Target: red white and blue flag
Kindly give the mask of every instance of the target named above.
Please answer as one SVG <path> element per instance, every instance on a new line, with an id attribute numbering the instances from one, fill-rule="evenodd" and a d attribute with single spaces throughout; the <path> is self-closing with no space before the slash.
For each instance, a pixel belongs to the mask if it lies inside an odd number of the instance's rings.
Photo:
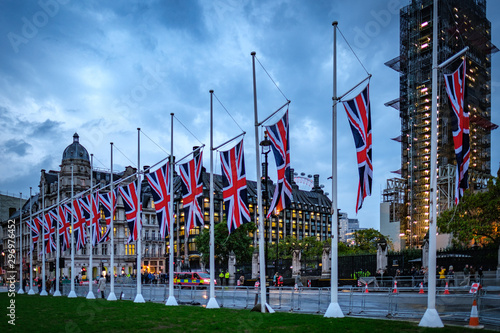
<path id="1" fill-rule="evenodd" d="M 130 233 L 127 243 L 130 243 L 137 240 L 140 235 L 142 225 L 142 221 L 137 221 L 137 191 L 136 187 L 135 182 L 131 182 L 131 183 L 125 186 L 119 187 L 119 191 L 122 198 L 125 209 L 125 214 L 129 229 Z M 138 208 L 142 211 L 142 206 Z"/>
<path id="2" fill-rule="evenodd" d="M 152 173 L 146 174 L 147 179 L 152 189 L 152 194 L 158 222 L 159 222 L 160 234 L 161 240 L 166 237 L 167 229 L 170 233 L 170 222 L 171 220 L 170 215 L 172 211 L 171 205 L 170 186 L 170 164 L 168 161 L 167 163 L 154 172 Z"/>
<path id="3" fill-rule="evenodd" d="M 41 232 L 41 225 L 43 224 L 41 216 L 37 216 L 39 217 L 35 217 L 32 221 L 28 220 L 28 225 L 31 231 L 33 243 L 32 244 L 31 251 L 32 251 L 34 247 L 33 245 L 38 242 L 39 237 Z"/>
<path id="4" fill-rule="evenodd" d="M 463 195 L 465 189 L 469 188 L 468 181 L 468 172 L 470 157 L 469 114 L 464 105 L 466 73 L 466 61 L 465 59 L 454 73 L 444 75 L 446 90 L 448 94 L 452 110 L 451 115 L 455 154 L 457 163 L 455 197 L 455 204 L 458 204 L 460 199 Z"/>
<path id="5" fill-rule="evenodd" d="M 76 245 L 76 251 L 77 251 L 84 247 L 86 242 L 86 222 L 82 207 L 81 206 L 81 198 L 79 199 L 74 199 L 72 207 L 73 208 L 72 213 L 74 217 L 73 226 L 74 237 L 74 241 Z"/>
<path id="6" fill-rule="evenodd" d="M 186 229 L 186 233 L 189 234 L 190 229 L 194 227 L 203 226 L 204 222 L 201 206 L 202 195 L 203 191 L 202 172 L 202 150 L 197 154 L 196 154 L 193 159 L 186 163 L 180 165 L 180 176 L 182 180 L 183 205 L 184 209 L 184 214 Z"/>
<path id="7" fill-rule="evenodd" d="M 353 99 L 343 102 L 347 115 L 353 136 L 356 149 L 358 166 L 359 180 L 356 209 L 356 213 L 361 209 L 365 197 L 371 195 L 372 187 L 373 170 L 372 159 L 372 141 L 371 118 L 369 95 L 369 83 L 364 90 Z"/>
<path id="8" fill-rule="evenodd" d="M 97 191 L 96 193 L 87 195 L 81 199 L 82 206 L 85 218 L 90 228 L 91 244 L 93 247 L 100 243 L 101 236 L 99 222 L 100 218 L 99 201 L 99 195 Z"/>
<path id="9" fill-rule="evenodd" d="M 44 230 L 44 249 L 46 254 L 51 253 L 56 250 L 55 235 L 56 231 L 57 215 L 55 211 L 51 210 L 44 214 L 43 224 Z"/>
<path id="10" fill-rule="evenodd" d="M 68 249 L 70 249 L 71 245 L 70 241 L 70 233 L 71 225 L 70 221 L 71 217 L 71 209 L 68 204 L 64 204 L 59 206 L 57 210 L 59 219 L 58 218 L 59 224 L 59 236 L 61 247 L 61 251 Z"/>
<path id="11" fill-rule="evenodd" d="M 267 217 L 268 219 L 274 211 L 277 215 L 278 213 L 291 205 L 292 198 L 292 194 L 290 160 L 289 120 L 287 110 L 282 119 L 273 125 L 269 126 L 266 126 L 266 130 L 272 143 L 272 148 L 276 163 L 278 174 L 278 178 L 270 208 Z"/>
<path id="12" fill-rule="evenodd" d="M 247 199 L 247 184 L 246 179 L 244 158 L 243 139 L 234 147 L 227 151 L 221 151 L 220 155 L 221 159 L 223 194 L 225 211 L 229 233 L 233 231 L 241 225 L 250 222 L 250 216 Z"/>
<path id="13" fill-rule="evenodd" d="M 116 189 L 112 192 L 104 193 L 99 193 L 99 202 L 101 205 L 104 216 L 106 223 L 106 228 L 102 235 L 100 241 L 103 242 L 111 240 L 109 237 L 111 222 L 115 215 L 116 211 Z"/>

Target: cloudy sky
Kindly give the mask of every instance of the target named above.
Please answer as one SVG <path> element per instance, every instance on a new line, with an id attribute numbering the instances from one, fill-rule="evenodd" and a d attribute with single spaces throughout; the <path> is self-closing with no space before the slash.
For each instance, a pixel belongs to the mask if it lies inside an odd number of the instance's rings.
<path id="1" fill-rule="evenodd" d="M 0 191 L 27 194 L 30 186 L 37 188 L 41 169 L 58 170 L 65 147 L 71 144 L 73 133 L 78 132 L 80 141 L 95 158 L 95 167 L 110 168 L 110 142 L 115 142 L 115 171 L 137 163 L 137 128 L 141 127 L 141 165 L 151 165 L 166 157 L 164 150 L 170 151 L 170 113 L 175 113 L 174 130 L 174 154 L 179 157 L 188 154 L 193 145 L 209 144 L 209 90 L 214 89 L 217 99 L 214 104 L 216 146 L 246 130 L 245 147 L 248 179 L 256 180 L 251 51 L 256 51 L 259 62 L 256 67 L 259 119 L 263 119 L 287 101 L 282 93 L 291 101 L 289 109 L 292 167 L 299 173 L 320 174 L 320 181 L 330 193 L 332 130 L 332 21 L 338 20 L 340 29 L 369 73 L 373 75 L 370 85 L 372 113 L 374 177 L 373 192 L 358 214 L 361 226 L 379 228 L 379 212 L 380 194 L 388 178 L 397 176 L 391 172 L 400 168 L 400 145 L 389 139 L 400 135 L 400 120 L 396 110 L 383 106 L 386 102 L 399 96 L 399 75 L 383 64 L 399 54 L 399 8 L 409 0 L 370 1 L 230 0 L 202 1 L 86 1 L 52 0 L 28 1 L 2 0 L 0 7 Z M 339 208 L 354 218 L 358 179 L 353 140 L 343 108 L 338 108 L 338 176 Z M 366 73 L 339 34 L 338 49 L 338 93 L 342 94 L 365 77 Z M 492 121 L 500 125 L 500 54 L 492 55 Z M 489 1 L 487 15 L 492 24 L 493 43 L 500 46 L 500 3 Z M 500 130 L 495 130 L 492 137 L 492 170 L 496 172 L 500 159 Z M 203 163 L 209 167 L 209 152 L 206 148 Z M 216 172 L 220 173 L 220 162 L 215 163 Z M 281 92 L 275 86 L 268 74 L 274 79 Z"/>

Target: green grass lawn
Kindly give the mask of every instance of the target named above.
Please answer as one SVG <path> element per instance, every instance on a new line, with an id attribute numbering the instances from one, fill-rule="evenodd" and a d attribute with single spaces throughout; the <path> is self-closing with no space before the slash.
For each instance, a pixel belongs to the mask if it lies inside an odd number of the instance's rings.
<path id="1" fill-rule="evenodd" d="M 289 333 L 296 332 L 322 333 L 337 332 L 384 332 L 466 332 L 471 330 L 455 326 L 447 326 L 443 329 L 426 329 L 418 327 L 417 323 L 388 320 L 380 320 L 356 318 L 344 318 L 340 319 L 326 318 L 320 315 L 289 313 L 264 314 L 248 310 L 216 309 L 207 309 L 197 306 L 182 306 L 170 307 L 163 304 L 147 302 L 143 304 L 137 304 L 130 301 L 121 301 L 109 302 L 101 299 L 87 300 L 83 298 L 69 299 L 65 297 L 17 295 L 10 299 L 7 293 L 0 293 L 0 305 L 2 309 L 0 332 L 86 332 L 136 332 L 159 331 L 190 332 L 285 332 Z M 15 327 L 8 324 L 8 306 L 11 299 L 15 299 Z"/>

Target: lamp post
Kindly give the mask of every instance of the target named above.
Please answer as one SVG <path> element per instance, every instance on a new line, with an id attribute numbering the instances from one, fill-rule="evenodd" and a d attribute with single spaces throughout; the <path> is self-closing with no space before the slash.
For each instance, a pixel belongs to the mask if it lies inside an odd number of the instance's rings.
<path id="1" fill-rule="evenodd" d="M 267 132 L 266 130 L 264 139 L 259 144 L 261 147 L 261 152 L 264 156 L 264 163 L 262 164 L 263 168 L 263 198 L 264 204 L 263 202 L 264 214 L 264 227 L 267 221 L 268 197 L 268 155 L 271 149 L 272 142 L 268 139 Z M 266 273 L 267 271 L 267 263 L 268 245 L 269 241 L 268 239 L 265 243 L 265 259 Z M 269 236 L 270 240 L 271 234 L 271 225 L 269 222 L 269 230 L 268 228 Z"/>

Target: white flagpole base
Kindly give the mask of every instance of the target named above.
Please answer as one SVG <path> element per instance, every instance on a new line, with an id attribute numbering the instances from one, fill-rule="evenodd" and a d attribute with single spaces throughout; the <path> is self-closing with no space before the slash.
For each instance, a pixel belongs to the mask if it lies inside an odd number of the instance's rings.
<path id="1" fill-rule="evenodd" d="M 117 300 L 116 296 L 114 292 L 110 292 L 110 294 L 108 296 L 107 300 L 110 301 L 115 301 Z"/>
<path id="2" fill-rule="evenodd" d="M 218 304 L 218 303 L 215 298 L 210 298 L 207 304 L 206 308 L 209 309 L 216 309 L 220 308 Z"/>
<path id="3" fill-rule="evenodd" d="M 33 289 L 31 289 L 28 291 L 28 295 L 35 295 L 35 293 Z"/>
<path id="4" fill-rule="evenodd" d="M 143 294 L 137 294 L 134 300 L 134 303 L 145 303 L 145 301 L 142 295 Z"/>
<path id="5" fill-rule="evenodd" d="M 170 306 L 178 306 L 178 304 L 174 296 L 169 296 L 165 305 Z"/>
<path id="6" fill-rule="evenodd" d="M 18 294 L 24 294 L 25 293 L 23 289 L 21 288 L 20 288 L 17 293 Z"/>
<path id="7" fill-rule="evenodd" d="M 70 298 L 76 298 L 77 296 L 75 291 L 73 290 L 71 291 L 70 292 L 67 297 Z"/>
<path id="8" fill-rule="evenodd" d="M 57 297 L 62 296 L 61 292 L 58 290 L 57 289 L 53 295 L 55 297 Z"/>
<path id="9" fill-rule="evenodd" d="M 430 327 L 441 328 L 445 326 L 443 324 L 436 309 L 427 309 L 419 324 L 419 326 L 424 327 Z"/>
<path id="10" fill-rule="evenodd" d="M 272 308 L 268 303 L 265 303 L 265 306 L 269 314 L 270 313 L 275 313 L 275 310 L 273 309 Z"/>
<path id="11" fill-rule="evenodd" d="M 89 291 L 86 297 L 86 299 L 94 299 L 96 298 L 93 292 L 91 291 Z"/>
<path id="12" fill-rule="evenodd" d="M 339 303 L 336 302 L 336 303 L 331 302 L 328 307 L 325 313 L 324 317 L 329 318 L 342 318 L 345 316 L 344 315 L 340 307 Z"/>
<path id="13" fill-rule="evenodd" d="M 47 296 L 48 294 L 46 290 L 42 290 L 40 294 L 40 296 Z"/>

